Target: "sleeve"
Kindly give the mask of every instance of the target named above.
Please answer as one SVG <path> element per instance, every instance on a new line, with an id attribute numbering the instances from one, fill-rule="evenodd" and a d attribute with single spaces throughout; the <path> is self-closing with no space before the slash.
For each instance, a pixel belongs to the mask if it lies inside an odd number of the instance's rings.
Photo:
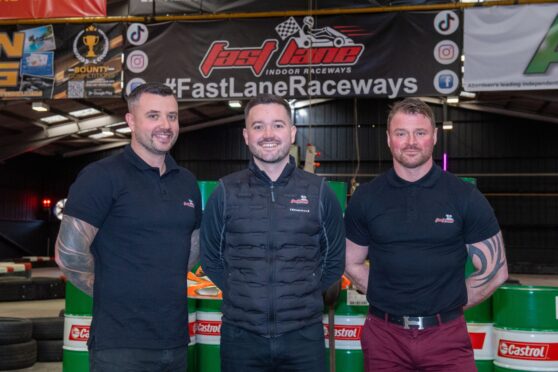
<path id="1" fill-rule="evenodd" d="M 64 214 L 80 219 L 98 228 L 102 226 L 106 218 L 110 211 L 113 201 L 113 185 L 109 174 L 106 169 L 96 163 L 89 165 L 80 172 L 77 178 L 70 188 L 67 201 L 64 210 Z"/>
<path id="2" fill-rule="evenodd" d="M 200 236 L 201 263 L 204 273 L 221 289 L 223 289 L 224 281 L 224 262 L 222 256 L 222 251 L 225 244 L 224 238 L 225 228 L 223 213 L 225 196 L 224 187 L 221 182 L 210 197 L 205 209 L 201 225 Z"/>
<path id="3" fill-rule="evenodd" d="M 494 212 L 488 201 L 477 188 L 473 188 L 466 207 L 464 222 L 464 239 L 466 244 L 476 243 L 487 239 L 497 234 L 500 230 L 500 228 Z"/>
<path id="4" fill-rule="evenodd" d="M 322 188 L 323 188 L 320 202 L 320 206 L 322 213 L 322 228 L 321 245 L 324 256 L 322 280 L 322 290 L 325 291 L 340 278 L 344 271 L 345 265 L 345 231 L 342 213 L 340 205 L 334 193 L 324 181 Z"/>
<path id="5" fill-rule="evenodd" d="M 367 226 L 367 222 L 366 213 L 362 212 L 365 207 L 364 192 L 361 185 L 355 192 L 350 199 L 345 214 L 345 220 L 346 238 L 358 245 L 365 246 L 369 246 L 370 242 L 370 238 Z"/>

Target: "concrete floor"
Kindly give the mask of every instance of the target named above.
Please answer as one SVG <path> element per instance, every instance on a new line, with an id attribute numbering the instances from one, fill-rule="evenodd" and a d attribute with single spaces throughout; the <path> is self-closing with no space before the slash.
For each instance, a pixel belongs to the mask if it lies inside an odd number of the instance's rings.
<path id="1" fill-rule="evenodd" d="M 30 318 L 37 317 L 45 317 L 58 316 L 60 311 L 65 305 L 64 299 L 58 300 L 27 301 L 9 302 L 0 302 L 0 316 L 9 317 L 26 317 Z M 512 274 L 509 278 L 519 280 L 522 285 L 551 286 L 558 287 L 558 276 L 542 275 L 516 275 Z M 57 362 L 51 363 L 37 363 L 33 366 L 27 369 L 13 370 L 16 372 L 62 372 L 62 363 Z M 43 277 L 59 277 L 61 273 L 57 268 L 45 268 L 43 269 L 33 269 L 33 275 Z"/>

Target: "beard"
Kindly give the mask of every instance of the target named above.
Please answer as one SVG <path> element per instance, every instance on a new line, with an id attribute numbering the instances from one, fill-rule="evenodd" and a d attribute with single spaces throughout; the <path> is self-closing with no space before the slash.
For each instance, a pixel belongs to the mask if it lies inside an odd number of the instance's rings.
<path id="1" fill-rule="evenodd" d="M 280 162 L 284 160 L 289 155 L 290 147 L 290 143 L 282 143 L 276 140 L 265 140 L 267 141 L 262 141 L 255 145 L 249 145 L 249 149 L 253 156 L 258 160 L 262 162 L 271 164 Z M 261 147 L 263 143 L 270 143 L 270 142 L 278 144 L 274 151 L 270 151 L 266 150 Z"/>
<path id="2" fill-rule="evenodd" d="M 411 146 L 401 150 L 402 151 L 395 153 L 392 152 L 393 159 L 406 168 L 411 169 L 417 168 L 423 165 L 429 161 L 432 157 L 433 149 L 422 149 Z M 416 154 L 411 157 L 404 153 L 409 150 L 415 150 Z"/>

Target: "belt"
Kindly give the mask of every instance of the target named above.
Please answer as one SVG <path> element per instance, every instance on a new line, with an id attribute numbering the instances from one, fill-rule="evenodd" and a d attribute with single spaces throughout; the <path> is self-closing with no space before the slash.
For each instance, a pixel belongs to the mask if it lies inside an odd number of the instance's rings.
<path id="1" fill-rule="evenodd" d="M 402 326 L 406 329 L 416 328 L 420 330 L 431 327 L 440 325 L 441 323 L 445 323 L 455 319 L 462 315 L 463 311 L 459 309 L 454 310 L 430 316 L 399 316 L 390 314 L 374 307 L 370 306 L 369 311 L 370 314 L 381 319 L 384 319 L 392 323 Z"/>

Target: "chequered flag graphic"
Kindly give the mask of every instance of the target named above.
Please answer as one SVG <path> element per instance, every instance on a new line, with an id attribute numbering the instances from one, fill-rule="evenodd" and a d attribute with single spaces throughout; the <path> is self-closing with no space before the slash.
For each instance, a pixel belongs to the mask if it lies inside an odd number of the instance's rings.
<path id="1" fill-rule="evenodd" d="M 299 25 L 293 17 L 290 17 L 290 18 L 276 26 L 275 30 L 281 38 L 283 40 L 284 40 L 291 35 L 299 31 L 300 29 Z"/>

